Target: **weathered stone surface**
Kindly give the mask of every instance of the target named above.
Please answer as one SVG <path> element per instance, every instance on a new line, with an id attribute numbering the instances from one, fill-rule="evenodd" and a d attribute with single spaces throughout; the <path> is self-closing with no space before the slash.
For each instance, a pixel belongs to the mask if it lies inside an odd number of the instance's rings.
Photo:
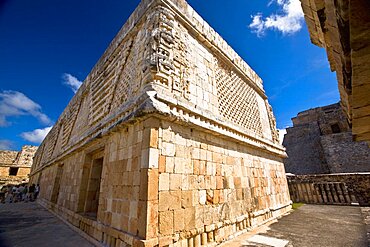
<path id="1" fill-rule="evenodd" d="M 34 146 L 23 146 L 21 151 L 0 151 L 0 185 L 5 184 L 16 184 L 24 182 L 28 182 L 28 176 L 30 172 L 34 156 L 38 147 Z"/>
<path id="2" fill-rule="evenodd" d="M 366 141 L 370 144 L 370 86 L 370 24 L 370 3 L 366 0 L 359 0 L 353 1 L 343 0 L 339 1 L 331 0 L 321 1 L 301 0 L 302 6 L 309 31 L 312 43 L 326 49 L 331 70 L 337 72 L 337 77 L 342 106 L 348 118 L 352 123 L 354 139 L 358 141 Z"/>
<path id="3" fill-rule="evenodd" d="M 333 173 L 356 172 L 366 172 L 370 171 L 370 149 L 366 142 L 353 142 L 351 129 L 339 103 L 327 106 L 311 109 L 300 113 L 293 119 L 293 127 L 287 129 L 287 133 L 284 138 L 283 144 L 286 148 L 288 156 L 284 161 L 286 171 L 295 174 L 312 174 Z"/>
<path id="4" fill-rule="evenodd" d="M 241 221 L 253 222 L 248 226 L 256 226 L 291 209 L 283 161 L 285 150 L 278 142 L 274 116 L 262 87 L 262 81 L 249 67 L 205 21 L 184 1 L 156 0 L 143 0 L 100 59 L 42 144 L 36 156 L 31 176 L 32 181 L 41 181 L 41 202 L 108 247 L 119 240 L 129 246 L 145 246 L 190 244 L 198 246 L 201 242 L 201 235 L 206 235 L 210 242 L 219 242 L 234 235 Z M 237 230 L 248 228 L 246 223 Z"/>
<path id="5" fill-rule="evenodd" d="M 370 180 L 370 173 L 348 173 L 346 174 L 333 174 L 311 175 L 301 175 L 293 176 L 291 175 L 287 176 L 289 185 L 290 194 L 294 202 L 300 202 L 318 204 L 328 204 L 349 205 L 358 204 L 362 206 L 370 206 L 370 192 L 369 188 Z"/>

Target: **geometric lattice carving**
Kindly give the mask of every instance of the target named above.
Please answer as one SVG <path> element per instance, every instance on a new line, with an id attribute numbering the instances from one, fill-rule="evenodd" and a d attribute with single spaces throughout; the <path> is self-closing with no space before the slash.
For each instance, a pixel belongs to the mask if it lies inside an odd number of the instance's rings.
<path id="1" fill-rule="evenodd" d="M 64 121 L 62 135 L 62 139 L 61 148 L 65 148 L 68 143 L 73 128 L 77 117 L 78 112 L 79 114 L 79 110 L 81 103 L 82 102 L 76 102 L 72 105 L 71 105 L 63 119 Z"/>
<path id="2" fill-rule="evenodd" d="M 57 141 L 58 135 L 59 137 L 60 124 L 56 124 L 50 131 L 47 136 L 47 141 L 44 150 L 42 150 L 46 153 L 43 156 L 43 160 L 49 160 L 52 156 Z"/>
<path id="3" fill-rule="evenodd" d="M 69 144 L 71 139 L 75 138 L 79 135 L 83 134 L 85 131 L 89 126 L 88 124 L 87 126 L 89 114 L 89 110 L 88 106 L 89 102 L 89 98 L 87 94 L 83 94 L 78 100 L 79 102 L 79 106 L 77 110 L 78 110 L 75 119 L 71 132 L 69 135 L 68 140 L 63 140 L 62 148 L 66 148 L 65 144 L 67 145 Z"/>
<path id="4" fill-rule="evenodd" d="M 187 31 L 183 26 L 176 23 L 175 28 L 172 33 L 174 33 L 174 40 L 177 42 L 174 42 L 173 57 L 173 61 L 174 67 L 172 88 L 173 92 L 180 93 L 181 96 L 188 99 L 190 92 L 189 93 L 190 76 L 191 78 L 190 71 L 191 63 L 190 59 L 193 59 L 190 55 L 188 41 L 189 39 Z"/>
<path id="5" fill-rule="evenodd" d="M 115 54 L 111 59 L 107 60 L 100 70 L 101 71 L 99 75 L 95 78 L 92 81 L 90 89 L 90 103 L 89 124 L 93 125 L 97 123 L 109 113 L 116 89 L 119 82 L 120 74 L 122 67 L 125 66 L 127 58 L 129 55 L 133 40 L 131 38 L 125 41 L 122 46 L 118 47 Z M 124 94 L 121 96 L 129 95 L 129 92 L 119 92 Z M 135 84 L 131 84 L 131 88 L 136 85 Z"/>
<path id="6" fill-rule="evenodd" d="M 113 86 L 114 73 L 115 71 L 112 67 L 106 69 L 102 74 L 98 76 L 91 85 L 91 95 L 90 108 L 89 123 L 92 125 L 102 119 L 106 114 L 109 108 L 109 102 L 110 92 Z"/>
<path id="7" fill-rule="evenodd" d="M 85 84 L 51 131 L 45 141 L 43 160 L 48 160 L 62 152 L 68 150 L 69 146 L 77 145 L 81 137 L 87 138 L 91 136 L 89 131 L 100 131 L 104 129 L 95 127 L 111 124 L 119 118 L 121 110 L 135 111 L 135 107 L 123 110 L 121 106 L 145 99 L 137 97 L 146 89 L 163 90 L 162 95 L 188 101 L 196 105 L 197 110 L 204 110 L 208 113 L 214 114 L 215 119 L 220 118 L 229 121 L 259 137 L 265 138 L 268 124 L 270 124 L 274 142 L 278 140 L 275 124 L 275 120 L 270 107 L 266 101 L 267 117 L 263 104 L 256 91 L 245 81 L 245 77 L 238 73 L 236 67 L 212 48 L 212 44 L 224 43 L 213 34 L 212 29 L 203 29 L 205 36 L 197 36 L 189 30 L 188 26 L 176 19 L 177 14 L 171 9 L 164 6 L 155 6 L 152 11 L 139 20 L 126 26 L 123 30 L 129 31 L 125 36 L 115 40 L 86 79 Z M 202 44 L 204 37 L 213 42 Z M 153 83 L 155 87 L 146 87 L 146 83 Z M 112 121 L 103 121 L 104 117 Z M 224 55 L 228 55 L 228 48 Z"/>
<path id="8" fill-rule="evenodd" d="M 219 61 L 216 72 L 216 81 L 219 100 L 219 110 L 221 115 L 227 119 L 249 130 L 253 131 L 256 135 L 262 136 L 262 128 L 259 109 L 256 97 L 256 92 L 242 79 L 232 70 Z"/>
<path id="9" fill-rule="evenodd" d="M 153 81 L 158 82 L 166 86 L 175 93 L 187 98 L 189 94 L 189 73 L 188 66 L 189 68 L 188 53 L 186 43 L 182 42 L 181 38 L 183 34 L 180 30 L 175 30 L 175 24 L 174 13 L 162 7 L 158 7 L 156 11 L 152 15 L 148 17 L 153 29 L 150 36 L 148 36 L 147 47 L 145 51 L 146 61 L 146 66 L 145 71 L 150 70 L 150 77 L 148 81 Z"/>
<path id="10" fill-rule="evenodd" d="M 174 20 L 173 13 L 159 6 L 154 13 L 147 18 L 153 26 L 151 27 L 153 28 L 147 42 L 148 44 L 145 51 L 146 61 L 146 66 L 145 71 L 150 70 L 150 74 L 151 76 L 150 81 L 156 81 L 161 83 L 167 86 L 171 86 L 171 76 L 174 70 L 173 63 L 173 52 L 172 50 L 174 42 L 173 37 L 173 30 Z"/>
<path id="11" fill-rule="evenodd" d="M 279 137 L 278 132 L 276 128 L 276 120 L 274 115 L 273 112 L 271 105 L 269 104 L 267 100 L 265 102 L 268 114 L 270 127 L 271 129 L 272 136 L 273 142 L 278 143 L 279 143 Z"/>
<path id="12" fill-rule="evenodd" d="M 122 50 L 120 59 L 122 63 L 118 68 L 119 75 L 117 75 L 116 88 L 114 91 L 114 94 L 111 106 L 111 111 L 115 110 L 127 101 L 129 97 L 132 97 L 135 92 L 140 88 L 141 78 L 141 73 L 139 63 L 141 62 L 140 51 L 139 47 L 144 45 L 141 44 L 143 39 L 142 35 L 140 33 L 136 37 L 134 41 L 134 47 L 132 47 L 132 39 L 130 42 L 126 42 L 126 46 Z"/>

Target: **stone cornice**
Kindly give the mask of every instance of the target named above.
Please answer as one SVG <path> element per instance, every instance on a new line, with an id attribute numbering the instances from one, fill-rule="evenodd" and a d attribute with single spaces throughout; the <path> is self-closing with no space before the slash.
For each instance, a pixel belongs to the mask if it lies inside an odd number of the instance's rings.
<path id="1" fill-rule="evenodd" d="M 167 97 L 163 94 L 153 90 L 161 86 L 152 82 L 146 86 L 141 95 L 124 105 L 113 114 L 104 119 L 99 125 L 85 133 L 68 146 L 68 148 L 61 150 L 60 155 L 58 155 L 44 164 L 40 164 L 35 170 L 33 170 L 31 175 L 41 170 L 46 166 L 50 165 L 59 161 L 97 139 L 101 140 L 110 133 L 118 130 L 141 119 L 145 119 L 154 115 L 161 118 L 183 122 L 189 125 L 193 125 L 207 131 L 209 131 L 216 135 L 221 135 L 226 138 L 230 138 L 240 143 L 278 156 L 282 158 L 286 157 L 285 148 L 270 141 L 259 138 L 251 133 L 247 134 L 244 130 L 230 122 L 226 122 L 216 119 L 209 113 L 202 111 L 190 106 L 186 102 Z"/>
<path id="2" fill-rule="evenodd" d="M 56 123 L 44 141 L 36 159 L 37 167 L 42 167 L 57 161 L 66 156 L 90 142 L 107 134 L 118 126 L 146 116 L 151 113 L 159 113 L 160 116 L 167 115 L 233 139 L 285 158 L 285 152 L 283 147 L 276 143 L 275 132 L 275 123 L 264 92 L 262 86 L 262 81 L 256 74 L 214 30 L 183 0 L 173 2 L 169 0 L 143 0 L 121 29 L 87 77 L 83 84 L 61 115 Z M 238 119 L 223 113 L 233 107 L 226 104 L 220 111 L 220 92 L 213 91 L 213 101 L 208 108 L 201 105 L 194 107 L 195 101 L 189 99 L 190 89 L 189 84 L 195 85 L 195 79 L 187 76 L 193 71 L 180 70 L 181 77 L 173 64 L 179 61 L 173 59 L 175 50 L 175 46 L 187 41 L 173 35 L 182 31 L 174 29 L 174 22 L 181 24 L 189 33 L 193 40 L 210 53 L 215 61 L 225 64 L 239 80 L 230 82 L 244 87 L 243 95 L 252 95 L 249 99 L 240 97 L 238 102 L 246 102 L 240 110 L 244 115 L 241 123 L 239 113 L 235 112 Z M 138 67 L 140 72 L 131 77 L 137 79 L 125 83 L 130 90 L 116 92 L 117 87 L 129 56 L 136 49 L 142 49 L 143 54 L 139 63 L 131 63 L 129 67 Z M 84 128 L 77 128 L 75 134 L 71 134 L 82 108 L 86 110 L 88 115 Z M 177 60 L 180 56 L 185 67 L 187 56 L 182 53 L 177 53 Z M 116 94 L 125 98 L 114 105 L 112 103 Z M 270 126 L 273 141 L 268 140 L 270 134 L 266 131 L 266 125 Z M 222 70 L 219 74 L 223 78 L 231 76 Z M 269 114 L 262 119 L 261 107 Z M 144 30 L 145 35 L 138 40 L 139 33 Z M 215 76 L 208 84 L 216 84 Z M 223 98 L 223 104 L 230 101 Z M 254 121 L 247 122 L 248 117 Z M 256 124 L 260 127 L 249 127 Z M 230 90 L 236 94 L 241 92 Z M 235 94 L 229 96 L 235 99 Z M 83 108 L 84 99 L 87 102 Z M 260 126 L 263 121 L 264 129 Z M 195 97 L 194 90 L 191 96 Z M 223 88 L 229 88 L 226 84 Z"/>

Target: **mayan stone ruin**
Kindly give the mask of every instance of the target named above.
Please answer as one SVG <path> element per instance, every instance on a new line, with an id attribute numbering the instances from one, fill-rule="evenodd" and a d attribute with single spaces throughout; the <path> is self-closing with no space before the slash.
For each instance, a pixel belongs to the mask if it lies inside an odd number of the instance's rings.
<path id="1" fill-rule="evenodd" d="M 290 210 L 290 200 L 283 162 L 286 155 L 283 147 L 279 144 L 274 115 L 264 92 L 261 79 L 209 25 L 184 1 L 156 0 L 143 0 L 124 25 L 85 80 L 37 151 L 31 173 L 31 183 L 40 184 L 39 202 L 105 246 L 205 246 L 214 245 L 281 215 Z"/>
<path id="2" fill-rule="evenodd" d="M 367 0 L 343 1 L 329 0 L 324 1 L 316 0 L 300 0 L 302 4 L 302 8 L 305 15 L 305 20 L 310 34 L 311 42 L 316 45 L 325 48 L 326 50 L 331 70 L 336 72 L 342 107 L 352 125 L 353 136 L 356 141 L 366 141 L 370 144 L 370 56 L 370 2 Z"/>
<path id="3" fill-rule="evenodd" d="M 370 172 L 370 149 L 366 142 L 357 142 L 353 141 L 351 128 L 344 113 L 339 103 L 331 105 L 311 109 L 298 113 L 297 117 L 293 118 L 293 127 L 287 129 L 287 134 L 285 135 L 283 144 L 286 148 L 288 156 L 284 161 L 286 172 L 297 174 L 316 174 L 339 173 Z"/>
<path id="4" fill-rule="evenodd" d="M 25 183 L 28 182 L 28 176 L 30 173 L 34 155 L 35 155 L 37 148 L 36 146 L 31 146 L 25 145 L 27 146 L 23 146 L 21 151 L 0 151 L 0 185 Z"/>

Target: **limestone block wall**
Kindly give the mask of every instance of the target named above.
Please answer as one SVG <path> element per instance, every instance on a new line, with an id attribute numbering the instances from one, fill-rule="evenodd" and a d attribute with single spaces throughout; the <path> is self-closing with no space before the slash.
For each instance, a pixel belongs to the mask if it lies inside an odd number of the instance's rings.
<path id="1" fill-rule="evenodd" d="M 159 184 L 158 207 L 158 221 L 154 220 L 153 225 L 158 222 L 160 241 L 167 238 L 170 245 L 174 235 L 182 242 L 189 245 L 199 246 L 215 242 L 222 242 L 235 233 L 235 229 L 240 230 L 261 224 L 267 219 L 277 214 L 289 198 L 282 159 L 241 144 L 233 140 L 175 123 L 163 120 L 159 124 L 157 143 L 159 156 L 158 170 L 159 174 Z"/>
<path id="2" fill-rule="evenodd" d="M 370 172 L 370 149 L 366 142 L 353 142 L 352 133 L 350 132 L 345 132 L 321 137 L 321 143 L 323 147 L 324 151 L 324 155 L 327 162 L 330 166 L 330 172 L 332 173 L 359 172 Z"/>
<path id="3" fill-rule="evenodd" d="M 9 174 L 9 168 L 7 167 L 0 167 L 0 176 L 8 176 Z"/>
<path id="4" fill-rule="evenodd" d="M 10 175 L 10 168 L 13 166 L 0 166 L 0 184 L 15 184 L 24 183 L 28 182 L 28 176 L 30 173 L 31 168 L 27 167 L 15 167 L 18 168 L 16 176 Z"/>
<path id="5" fill-rule="evenodd" d="M 154 189 L 149 186 L 152 181 L 153 171 L 149 169 L 148 165 L 149 151 L 150 153 L 149 143 L 151 132 L 150 128 L 143 128 L 148 123 L 144 121 L 129 127 L 121 132 L 114 133 L 106 144 L 105 149 L 106 162 L 103 168 L 103 177 L 101 183 L 101 198 L 100 196 L 101 208 L 98 212 L 98 218 L 103 224 L 139 237 L 142 239 L 147 239 L 147 219 L 148 215 L 147 210 L 147 205 L 148 197 L 157 195 L 148 189 Z"/>
<path id="6" fill-rule="evenodd" d="M 218 135 L 211 131 L 206 131 L 198 126 L 189 126 L 180 121 L 170 122 L 164 117 L 150 117 L 132 125 L 122 126 L 119 130 L 91 143 L 81 151 L 43 169 L 39 181 L 41 188 L 41 203 L 66 218 L 74 225 L 102 243 L 113 246 L 118 243 L 129 245 L 142 244 L 146 246 L 191 245 L 197 246 L 223 242 L 239 231 L 246 230 L 261 224 L 288 211 L 289 195 L 282 159 L 268 152 L 245 145 L 234 139 Z M 86 216 L 80 202 L 85 196 L 84 180 L 83 175 L 92 157 L 91 153 L 98 152 L 103 154 L 104 159 L 99 200 L 99 206 L 95 220 Z M 56 177 L 61 166 L 63 170 L 58 186 Z M 60 188 L 56 198 L 52 198 L 56 188 Z M 35 175 L 32 182 L 38 180 Z"/>
<path id="7" fill-rule="evenodd" d="M 290 201 L 282 161 L 285 156 L 284 148 L 278 143 L 275 119 L 262 86 L 262 81 L 255 73 L 199 15 L 184 1 L 154 0 L 143 0 L 112 42 L 58 120 L 39 148 L 32 168 L 31 181 L 41 185 L 40 203 L 57 213 L 96 240 L 107 246 L 195 246 L 219 243 L 233 236 L 236 232 L 245 230 L 281 215 L 290 209 Z"/>
<path id="8" fill-rule="evenodd" d="M 14 177 L 27 178 L 27 177 L 29 174 L 31 169 L 26 167 L 16 167 L 14 168 L 18 168 L 16 177 L 14 174 Z M 0 169 L 0 176 L 3 177 L 10 177 L 9 172 L 9 171 L 12 166 L 1 166 Z"/>
<path id="9" fill-rule="evenodd" d="M 22 167 L 20 167 L 18 171 L 17 177 L 18 176 L 23 177 L 27 177 L 30 173 L 30 168 Z"/>
<path id="10" fill-rule="evenodd" d="M 321 138 L 320 129 L 317 123 L 312 123 L 302 126 L 298 126 L 291 128 L 287 128 L 287 133 L 284 138 L 283 144 L 287 149 L 288 158 L 284 159 L 285 168 L 287 172 L 297 174 L 315 174 L 328 173 L 330 172 L 329 167 L 325 159 L 324 154 L 321 143 Z"/>
<path id="11" fill-rule="evenodd" d="M 148 159 L 150 129 L 143 129 L 145 121 L 137 124 L 129 126 L 121 131 L 114 133 L 109 137 L 94 143 L 85 148 L 84 150 L 58 162 L 58 165 L 53 165 L 43 170 L 41 178 L 39 182 L 42 189 L 40 195 L 46 202 L 54 201 L 54 207 L 62 208 L 64 216 L 66 211 L 69 215 L 74 215 L 72 221 L 79 228 L 81 223 L 78 219 L 77 213 L 84 216 L 84 209 L 83 200 L 88 202 L 94 199 L 89 197 L 85 182 L 89 178 L 83 174 L 89 172 L 87 167 L 95 153 L 100 153 L 104 160 L 99 193 L 99 205 L 96 217 L 96 221 L 101 225 L 105 225 L 124 232 L 130 234 L 132 242 L 132 236 L 136 236 L 145 239 L 146 235 L 147 223 L 146 203 L 148 195 L 148 177 L 153 173 L 141 164 L 147 164 L 141 159 Z M 103 232 L 95 233 L 91 230 L 85 228 L 84 230 L 100 241 L 103 241 Z M 62 169 L 59 180 L 55 179 L 58 174 L 58 169 Z M 58 191 L 55 191 L 55 187 L 58 180 Z"/>
<path id="12" fill-rule="evenodd" d="M 0 184 L 15 184 L 24 183 L 28 182 L 28 175 L 30 174 L 32 162 L 33 162 L 33 158 L 38 147 L 26 145 L 27 146 L 23 146 L 21 151 L 0 151 Z M 9 172 L 12 171 L 13 175 Z"/>
<path id="13" fill-rule="evenodd" d="M 295 174 L 318 174 L 329 173 L 366 172 L 370 171 L 370 149 L 366 142 L 354 142 L 352 136 L 351 128 L 339 104 L 332 104 L 334 105 L 325 106 L 312 109 L 299 113 L 297 117 L 293 118 L 293 127 L 287 129 L 287 133 L 284 138 L 283 145 L 286 147 L 288 156 L 284 161 L 287 172 Z"/>

